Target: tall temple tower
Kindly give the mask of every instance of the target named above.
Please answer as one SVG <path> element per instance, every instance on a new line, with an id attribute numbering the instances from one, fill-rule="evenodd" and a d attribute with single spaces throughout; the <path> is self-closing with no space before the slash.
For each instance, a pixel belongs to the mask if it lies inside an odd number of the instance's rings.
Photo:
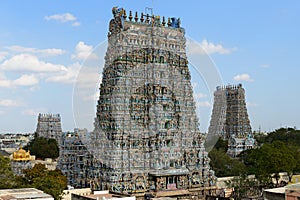
<path id="1" fill-rule="evenodd" d="M 61 120 L 61 118 L 59 114 L 43 114 L 39 113 L 38 118 L 38 122 L 36 132 L 39 137 L 43 137 L 51 139 L 56 139 L 58 143 L 59 144 L 60 144 L 62 135 Z"/>
<path id="2" fill-rule="evenodd" d="M 250 121 L 248 116 L 245 99 L 245 91 L 241 84 L 237 85 L 230 85 L 217 88 L 214 94 L 214 103 L 210 125 L 208 134 L 211 138 L 211 136 L 221 136 L 224 140 L 228 140 L 228 154 L 233 157 L 237 156 L 240 153 L 245 150 L 250 149 L 254 147 L 255 143 L 251 129 Z"/>
<path id="3" fill-rule="evenodd" d="M 215 179 L 214 172 L 210 169 L 208 155 L 204 147 L 204 136 L 200 133 L 191 83 L 191 78 L 185 49 L 186 45 L 185 31 L 180 25 L 180 19 L 163 17 L 140 13 L 133 15 L 130 10 L 128 19 L 124 9 L 115 7 L 112 9 L 114 17 L 109 23 L 108 43 L 102 80 L 95 121 L 95 128 L 92 138 L 91 146 L 92 152 L 102 164 L 100 171 L 100 183 L 101 189 L 108 189 L 116 192 L 133 194 L 141 199 L 145 195 L 162 196 L 193 197 L 201 200 L 207 193 L 212 193 L 215 188 Z"/>

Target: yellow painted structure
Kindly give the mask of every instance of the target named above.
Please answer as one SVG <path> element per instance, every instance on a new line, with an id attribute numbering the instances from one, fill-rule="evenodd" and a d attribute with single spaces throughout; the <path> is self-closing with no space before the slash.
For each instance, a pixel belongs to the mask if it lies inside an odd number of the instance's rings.
<path id="1" fill-rule="evenodd" d="M 29 149 L 27 152 L 24 149 L 23 150 L 21 145 L 20 149 L 14 152 L 13 153 L 13 158 L 11 158 L 15 161 L 27 161 L 32 160 Z"/>

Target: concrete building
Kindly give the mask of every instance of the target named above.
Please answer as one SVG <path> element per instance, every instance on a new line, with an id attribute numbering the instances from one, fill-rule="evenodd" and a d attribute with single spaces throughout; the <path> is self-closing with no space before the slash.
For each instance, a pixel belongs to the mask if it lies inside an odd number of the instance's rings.
<path id="1" fill-rule="evenodd" d="M 72 189 L 65 190 L 63 191 L 62 200 L 72 200 L 72 194 L 76 194 L 81 196 L 88 195 L 92 194 L 92 192 L 91 188 L 82 188 L 76 189 L 72 188 Z"/>
<path id="2" fill-rule="evenodd" d="M 263 191 L 264 200 L 285 200 L 285 189 L 284 187 L 280 187 L 280 188 L 267 189 Z"/>
<path id="3" fill-rule="evenodd" d="M 218 177 L 217 179 L 216 186 L 217 188 L 216 193 L 216 197 L 222 197 L 227 198 L 231 197 L 232 193 L 234 189 L 230 187 L 229 187 L 227 183 L 233 180 L 235 178 L 233 177 Z"/>
<path id="4" fill-rule="evenodd" d="M 140 199 L 148 195 L 155 197 L 174 197 L 204 199 L 206 194 L 214 193 L 216 177 L 210 168 L 208 155 L 203 145 L 204 135 L 200 133 L 191 83 L 191 79 L 185 47 L 186 46 L 185 31 L 180 25 L 180 18 L 168 18 L 141 13 L 141 14 L 129 12 L 129 17 L 124 9 L 116 7 L 112 9 L 113 17 L 109 24 L 108 43 L 102 80 L 95 122 L 95 128 L 88 147 L 100 164 L 98 183 L 101 190 L 109 190 L 117 193 L 132 194 Z"/>
<path id="5" fill-rule="evenodd" d="M 28 144 L 29 141 L 33 139 L 33 134 L 24 134 L 8 133 L 6 134 L 1 134 L 0 137 L 0 150 L 2 150 L 7 152 L 10 154 L 19 149 L 20 146 L 24 146 Z"/>
<path id="6" fill-rule="evenodd" d="M 245 91 L 241 84 L 236 85 L 230 85 L 221 87 L 217 87 L 216 91 L 214 93 L 214 103 L 210 125 L 208 133 L 208 137 L 212 138 L 221 137 L 225 140 L 228 140 L 228 155 L 234 157 L 241 153 L 241 152 L 245 150 L 254 148 L 255 144 L 255 140 L 252 133 L 249 117 L 248 116 L 245 98 Z"/>
<path id="7" fill-rule="evenodd" d="M 38 116 L 38 121 L 37 125 L 36 134 L 40 137 L 44 137 L 50 139 L 56 139 L 58 143 L 59 144 L 60 144 L 62 135 L 61 120 L 61 118 L 59 114 L 41 114 L 41 112 Z"/>
<path id="8" fill-rule="evenodd" d="M 288 200 L 299 200 L 300 198 L 300 183 L 295 183 L 297 184 L 292 184 L 285 186 L 285 199 Z"/>
<path id="9" fill-rule="evenodd" d="M 72 193 L 71 195 L 71 199 L 74 200 L 136 200 L 136 197 L 134 196 L 124 195 L 113 193 L 109 192 L 111 191 L 105 190 L 107 191 L 94 191 L 93 193 L 87 194 L 82 194 Z"/>
<path id="10" fill-rule="evenodd" d="M 21 189 L 1 189 L 0 192 L 0 200 L 30 200 L 28 199 L 35 200 L 54 200 L 54 199 L 51 195 L 47 194 L 42 191 L 35 188 L 23 188 Z"/>

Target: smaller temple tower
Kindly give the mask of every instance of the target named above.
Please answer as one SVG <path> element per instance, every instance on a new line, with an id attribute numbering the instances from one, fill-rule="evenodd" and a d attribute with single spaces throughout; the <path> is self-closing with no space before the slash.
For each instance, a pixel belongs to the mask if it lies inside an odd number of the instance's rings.
<path id="1" fill-rule="evenodd" d="M 57 140 L 58 144 L 60 144 L 62 135 L 61 120 L 60 114 L 43 114 L 39 113 L 38 118 L 38 122 L 36 132 L 39 137 L 44 137 L 50 139 L 50 138 L 55 139 Z"/>
<path id="2" fill-rule="evenodd" d="M 225 140 L 228 140 L 228 155 L 234 157 L 241 153 L 242 151 L 253 148 L 255 144 L 248 115 L 247 110 L 245 99 L 245 91 L 241 84 L 236 85 L 218 86 L 214 94 L 214 103 L 210 125 L 208 135 L 211 137 L 216 136 L 221 137 Z"/>
<path id="3" fill-rule="evenodd" d="M 75 187 L 73 188 L 78 188 L 91 187 L 91 189 L 97 189 L 100 187 L 96 183 L 97 178 L 100 171 L 98 170 L 97 163 L 94 158 L 89 152 L 84 144 L 81 136 L 88 134 L 87 129 L 79 129 L 75 128 L 73 132 L 68 132 L 63 134 L 60 147 L 60 155 L 58 159 L 58 164 L 57 168 L 61 170 L 63 174 L 67 177 L 68 181 L 68 185 Z"/>

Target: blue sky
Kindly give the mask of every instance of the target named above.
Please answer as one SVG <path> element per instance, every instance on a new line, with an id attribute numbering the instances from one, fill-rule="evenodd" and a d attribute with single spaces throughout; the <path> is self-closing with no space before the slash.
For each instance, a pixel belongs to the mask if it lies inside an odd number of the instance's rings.
<path id="1" fill-rule="evenodd" d="M 206 51 L 214 66 L 219 72 L 224 84 L 233 84 L 242 83 L 246 91 L 246 99 L 252 127 L 255 131 L 260 127 L 267 132 L 283 126 L 293 126 L 300 127 L 299 85 L 300 63 L 300 53 L 299 49 L 300 39 L 300 3 L 296 1 L 261 1 L 257 0 L 251 1 L 172 1 L 168 0 L 162 1 L 120 1 L 55 1 L 51 0 L 39 1 L 28 0 L 20 1 L 1 1 L 0 13 L 0 133 L 9 132 L 32 132 L 36 129 L 37 117 L 38 112 L 49 113 L 60 113 L 62 117 L 63 130 L 67 131 L 75 128 L 73 113 L 74 84 L 78 73 L 86 59 L 92 59 L 95 64 L 99 61 L 99 68 L 89 72 L 88 76 L 96 78 L 101 76 L 101 58 L 95 54 L 94 48 L 104 48 L 108 30 L 108 23 L 112 16 L 111 7 L 118 6 L 130 10 L 144 12 L 146 7 L 153 7 L 154 14 L 169 17 L 173 16 L 180 17 L 187 36 L 198 43 Z M 193 82 L 196 92 L 199 117 L 202 131 L 206 131 L 209 123 L 212 106 L 211 89 L 206 89 L 205 82 L 193 72 Z M 95 103 L 94 98 L 85 98 L 93 108 Z M 92 83 L 93 91 L 98 83 Z"/>

